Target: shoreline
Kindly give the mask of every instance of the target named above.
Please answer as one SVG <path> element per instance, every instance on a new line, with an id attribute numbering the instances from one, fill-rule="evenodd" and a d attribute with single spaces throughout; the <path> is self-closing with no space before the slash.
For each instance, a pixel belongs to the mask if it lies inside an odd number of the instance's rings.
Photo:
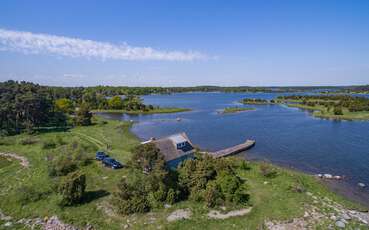
<path id="1" fill-rule="evenodd" d="M 302 169 L 299 169 L 289 164 L 285 163 L 272 161 L 268 159 L 259 159 L 251 157 L 247 154 L 247 151 L 245 151 L 235 155 L 236 156 L 242 156 L 244 160 L 255 162 L 262 162 L 264 161 L 272 164 L 278 167 L 297 172 L 312 176 L 316 178 L 316 181 L 322 184 L 327 187 L 330 191 L 342 197 L 351 202 L 355 203 L 368 209 L 369 209 L 369 193 L 365 192 L 359 192 L 359 188 L 355 188 L 353 184 L 348 183 L 345 179 L 339 180 L 323 179 L 315 177 L 313 173 Z M 142 141 L 143 139 L 141 138 L 132 131 L 132 125 L 129 129 L 130 133 L 135 136 L 138 140 Z"/>
<path id="2" fill-rule="evenodd" d="M 340 180 L 332 179 L 325 179 L 316 177 L 314 174 L 305 170 L 299 169 L 290 165 L 286 163 L 280 163 L 266 159 L 261 159 L 253 158 L 247 155 L 247 151 L 242 153 L 238 154 L 238 156 L 242 156 L 245 160 L 253 162 L 267 162 L 278 167 L 297 172 L 312 176 L 312 177 L 316 178 L 316 181 L 322 184 L 328 188 L 332 192 L 342 197 L 351 202 L 356 203 L 365 208 L 369 210 L 369 194 L 363 190 L 360 193 L 360 189 L 355 187 L 354 185 L 349 183 L 344 179 Z"/>

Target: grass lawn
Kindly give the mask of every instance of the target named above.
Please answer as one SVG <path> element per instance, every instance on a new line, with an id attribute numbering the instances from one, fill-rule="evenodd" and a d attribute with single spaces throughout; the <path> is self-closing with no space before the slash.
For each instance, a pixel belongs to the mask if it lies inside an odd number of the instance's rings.
<path id="1" fill-rule="evenodd" d="M 164 108 L 154 108 L 153 110 L 145 111 L 137 110 L 137 111 L 119 110 L 93 110 L 92 112 L 96 113 L 97 112 L 116 113 L 135 114 L 152 114 L 171 113 L 175 113 L 191 111 L 191 109 L 183 108 L 166 107 Z"/>
<path id="2" fill-rule="evenodd" d="M 227 107 L 229 108 L 225 108 L 222 112 L 224 114 L 235 113 L 247 111 L 252 111 L 256 109 L 254 108 L 250 108 L 234 107 Z"/>
<path id="3" fill-rule="evenodd" d="M 320 197 L 325 197 L 350 207 L 356 207 L 355 205 L 332 193 L 323 185 L 311 176 L 273 166 L 278 174 L 275 178 L 267 178 L 262 175 L 260 169 L 260 163 L 252 162 L 248 163 L 250 169 L 243 169 L 238 171 L 239 176 L 245 179 L 249 190 L 252 211 L 245 216 L 231 218 L 223 220 L 212 220 L 207 217 L 209 210 L 202 202 L 180 202 L 168 208 L 157 209 L 145 214 L 136 214 L 128 216 L 121 216 L 116 213 L 109 203 L 117 183 L 122 177 L 129 176 L 129 169 L 114 170 L 103 167 L 100 162 L 94 161 L 81 169 L 87 176 L 87 197 L 85 202 L 77 206 L 61 208 L 57 205 L 58 195 L 52 192 L 52 180 L 48 175 L 46 157 L 50 149 L 42 149 L 42 142 L 60 136 L 65 143 L 76 140 L 91 146 L 90 155 L 93 159 L 96 150 L 105 150 L 112 156 L 125 164 L 131 156 L 131 148 L 140 143 L 138 139 L 129 131 L 130 123 L 117 121 L 104 121 L 100 118 L 97 118 L 96 124 L 88 127 L 78 127 L 66 132 L 51 132 L 34 135 L 35 143 L 27 145 L 23 145 L 21 140 L 30 137 L 26 134 L 19 135 L 3 139 L 0 146 L 0 152 L 11 152 L 26 157 L 30 163 L 29 168 L 23 167 L 14 160 L 10 161 L 4 158 L 0 158 L 0 210 L 15 219 L 58 216 L 62 221 L 81 227 L 90 224 L 96 229 L 123 229 L 125 225 L 133 229 L 166 229 L 258 229 L 263 226 L 265 220 L 287 220 L 304 215 L 304 205 L 313 204 L 313 199 L 305 192 L 296 192 L 291 190 L 291 186 L 298 184 L 303 186 L 306 190 Z M 17 191 L 24 183 L 48 194 L 44 199 L 22 205 L 20 204 Z M 181 208 L 189 208 L 193 213 L 191 219 L 168 223 L 166 219 L 171 212 Z M 13 229 L 23 229 L 23 226 L 13 225 Z M 321 223 L 323 230 L 327 223 Z M 0 221 L 0 229 L 3 222 Z"/>

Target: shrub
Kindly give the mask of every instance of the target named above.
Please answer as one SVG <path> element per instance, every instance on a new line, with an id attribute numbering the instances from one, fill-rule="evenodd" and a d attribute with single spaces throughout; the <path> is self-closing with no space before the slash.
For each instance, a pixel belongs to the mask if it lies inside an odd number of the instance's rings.
<path id="1" fill-rule="evenodd" d="M 64 176 L 71 172 L 75 171 L 78 168 L 76 162 L 72 160 L 73 159 L 69 156 L 61 155 L 55 158 L 51 157 L 48 157 L 52 159 L 51 160 L 48 166 L 49 176 Z"/>
<path id="2" fill-rule="evenodd" d="M 32 145 L 38 142 L 39 140 L 38 138 L 31 136 L 27 136 L 29 137 L 26 137 L 20 140 L 19 143 L 22 145 Z"/>
<path id="3" fill-rule="evenodd" d="M 43 141 L 42 144 L 42 148 L 45 149 L 51 149 L 56 147 L 56 144 L 54 140 L 50 139 L 47 139 Z"/>
<path id="4" fill-rule="evenodd" d="M 260 166 L 260 170 L 263 176 L 267 177 L 268 178 L 273 178 L 277 176 L 277 171 L 272 167 L 268 164 L 266 163 L 262 163 Z"/>
<path id="5" fill-rule="evenodd" d="M 47 196 L 48 192 L 44 192 L 37 190 L 33 187 L 25 185 L 23 185 L 17 189 L 17 193 L 18 201 L 23 205 L 24 205 L 31 202 L 35 202 L 40 200 Z"/>
<path id="6" fill-rule="evenodd" d="M 166 198 L 166 202 L 169 204 L 174 204 L 177 200 L 178 195 L 176 191 L 172 188 L 170 188 L 167 193 Z"/>
<path id="7" fill-rule="evenodd" d="M 216 181 L 216 182 L 219 186 L 226 202 L 232 203 L 234 200 L 234 195 L 237 190 L 238 190 L 242 183 L 242 182 L 238 176 L 227 173 L 223 173 L 219 175 L 218 174 Z"/>
<path id="8" fill-rule="evenodd" d="M 334 107 L 334 112 L 333 110 L 334 114 L 335 115 L 343 115 L 343 112 L 341 107 Z"/>
<path id="9" fill-rule="evenodd" d="M 63 137 L 59 135 L 56 135 L 55 138 L 55 143 L 59 144 L 57 145 L 62 145 L 66 144 L 64 141 Z"/>
<path id="10" fill-rule="evenodd" d="M 8 145 L 14 145 L 15 143 L 15 139 L 11 137 L 4 137 L 0 136 L 0 145 L 5 145 L 3 146 Z"/>
<path id="11" fill-rule="evenodd" d="M 59 186 L 59 193 L 61 194 L 62 198 L 60 205 L 63 206 L 68 206 L 80 203 L 82 200 L 85 191 L 86 185 L 86 179 L 85 175 L 77 171 L 72 173 L 71 173 L 64 178 L 62 180 Z"/>
<path id="12" fill-rule="evenodd" d="M 251 168 L 249 164 L 248 164 L 246 160 L 242 160 L 240 164 L 240 169 L 245 170 L 250 170 Z"/>
<path id="13" fill-rule="evenodd" d="M 219 187 L 214 181 L 210 181 L 207 185 L 205 192 L 205 201 L 207 206 L 210 207 L 214 207 L 220 204 L 224 201 Z"/>
<path id="14" fill-rule="evenodd" d="M 150 205 L 148 199 L 148 193 L 146 192 L 145 185 L 146 184 L 145 175 L 140 174 L 134 173 L 128 178 L 123 178 L 118 184 L 118 192 L 114 194 L 114 199 L 113 203 L 117 206 L 119 213 L 126 215 L 134 213 L 142 213 L 146 212 L 150 210 Z"/>
<path id="15" fill-rule="evenodd" d="M 133 149 L 133 155 L 130 163 L 133 168 L 140 169 L 146 173 L 150 172 L 151 171 L 156 167 L 164 167 L 165 165 L 164 157 L 160 152 L 160 150 L 153 143 L 149 143 L 149 144 L 140 145 Z"/>

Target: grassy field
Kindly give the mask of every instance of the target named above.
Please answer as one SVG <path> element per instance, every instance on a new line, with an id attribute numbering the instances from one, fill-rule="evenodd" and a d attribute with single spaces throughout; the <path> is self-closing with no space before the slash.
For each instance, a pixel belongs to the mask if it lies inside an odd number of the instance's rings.
<path id="1" fill-rule="evenodd" d="M 225 108 L 222 112 L 224 114 L 235 113 L 247 111 L 252 111 L 256 109 L 254 108 L 250 108 L 234 107 L 229 107 Z"/>
<path id="2" fill-rule="evenodd" d="M 329 119 L 344 120 L 369 120 L 369 112 L 351 112 L 346 108 L 342 108 L 343 115 L 335 115 L 332 111 L 328 111 L 326 107 L 317 105 L 315 106 L 310 106 L 297 103 L 292 103 L 294 104 L 288 104 L 289 107 L 294 107 L 313 111 L 313 116 L 323 118 Z"/>
<path id="3" fill-rule="evenodd" d="M 152 110 L 146 111 L 137 110 L 137 111 L 118 110 L 93 110 L 92 112 L 96 113 L 97 112 L 117 113 L 133 114 L 154 114 L 171 113 L 175 113 L 191 111 L 191 109 L 183 108 L 166 107 L 164 108 L 156 108 Z"/>
<path id="4" fill-rule="evenodd" d="M 335 212 L 317 204 L 311 195 L 334 201 L 347 207 L 357 208 L 357 206 L 334 194 L 312 176 L 269 165 L 276 173 L 274 177 L 268 178 L 261 174 L 261 163 L 249 162 L 245 168 L 238 171 L 239 176 L 246 180 L 249 191 L 251 212 L 245 216 L 231 218 L 223 220 L 213 220 L 206 217 L 209 210 L 203 203 L 187 201 L 178 203 L 168 208 L 156 209 L 146 214 L 136 214 L 128 216 L 121 216 L 116 213 L 109 202 L 119 180 L 123 177 L 129 176 L 128 169 L 114 170 L 103 167 L 99 162 L 93 161 L 82 169 L 87 178 L 87 195 L 84 203 L 77 206 L 61 208 L 57 205 L 58 195 L 51 191 L 53 182 L 48 175 L 46 157 L 50 149 L 43 149 L 43 143 L 58 136 L 62 137 L 64 144 L 76 140 L 92 147 L 89 155 L 93 158 L 96 150 L 103 150 L 125 164 L 131 156 L 131 148 L 140 143 L 138 139 L 129 131 L 130 123 L 115 121 L 105 121 L 98 118 L 93 126 L 75 128 L 65 132 L 51 132 L 33 135 L 33 143 L 25 145 L 22 140 L 31 136 L 25 134 L 1 139 L 0 152 L 11 152 L 27 158 L 30 164 L 28 168 L 21 166 L 17 160 L 0 157 L 0 210 L 14 219 L 58 216 L 62 221 L 81 227 L 90 224 L 96 229 L 122 229 L 127 227 L 134 229 L 264 229 L 265 220 L 290 220 L 304 215 L 304 205 L 315 205 L 325 213 Z M 29 185 L 46 194 L 42 200 L 21 205 L 19 201 L 18 188 L 23 185 Z M 169 223 L 166 218 L 174 210 L 187 208 L 191 210 L 193 216 L 188 220 L 183 220 Z M 318 229 L 325 229 L 331 223 L 327 221 L 316 225 Z M 13 229 L 24 229 L 23 225 L 12 225 Z M 295 186 L 302 187 L 303 191 L 293 191 Z M 358 226 L 356 222 L 350 222 L 350 226 Z M 0 230 L 5 222 L 0 220 Z"/>

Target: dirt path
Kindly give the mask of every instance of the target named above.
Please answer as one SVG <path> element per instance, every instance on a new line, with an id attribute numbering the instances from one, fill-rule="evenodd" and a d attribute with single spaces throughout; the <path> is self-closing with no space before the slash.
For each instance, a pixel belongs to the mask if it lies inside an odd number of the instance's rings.
<path id="1" fill-rule="evenodd" d="M 18 155 L 14 153 L 6 153 L 0 152 L 0 156 L 7 158 L 12 158 L 20 161 L 20 164 L 24 167 L 28 168 L 29 166 L 30 165 L 28 159 L 23 156 Z"/>
<path id="2" fill-rule="evenodd" d="M 75 134 L 79 135 L 79 136 L 84 138 L 88 141 L 96 145 L 101 148 L 102 147 L 106 147 L 106 144 L 99 140 L 95 138 L 90 136 L 83 133 L 77 132 L 73 132 L 73 134 Z"/>

